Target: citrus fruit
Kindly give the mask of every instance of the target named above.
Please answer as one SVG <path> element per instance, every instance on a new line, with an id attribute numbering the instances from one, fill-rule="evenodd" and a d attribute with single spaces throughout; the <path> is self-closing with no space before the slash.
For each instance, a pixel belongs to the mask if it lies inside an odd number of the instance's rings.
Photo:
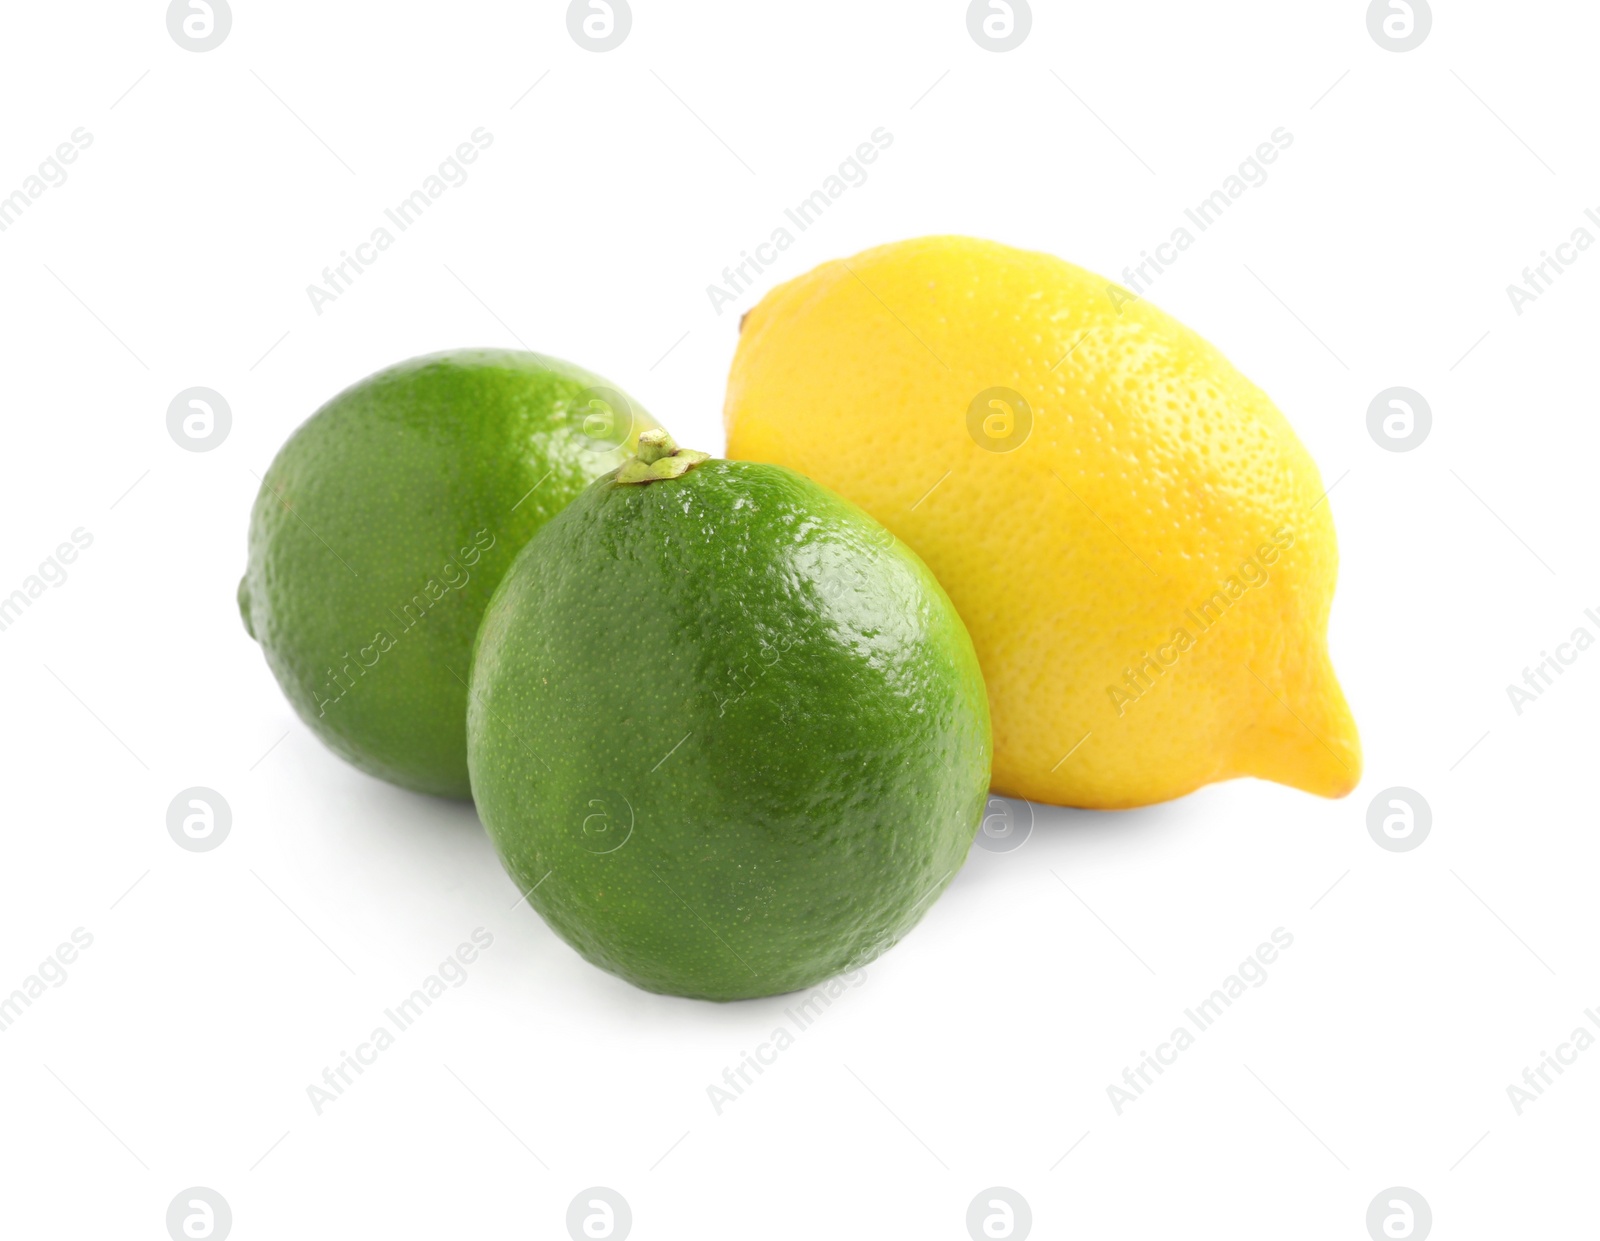
<path id="1" fill-rule="evenodd" d="M 979 666 L 960 617 L 923 563 L 860 509 L 785 468 L 723 461 L 676 449 L 662 431 L 645 433 L 635 461 L 590 486 L 526 545 L 486 611 L 473 662 L 468 739 L 474 799 L 509 873 L 549 925 L 589 961 L 649 990 L 722 1001 L 806 987 L 878 956 L 915 924 L 964 861 L 985 805 L 990 756 L 989 720 Z"/>
<path id="2" fill-rule="evenodd" d="M 298 715 L 330 748 L 369 773 L 422 792 L 460 798 L 471 795 L 466 760 L 466 690 L 472 642 L 492 591 L 525 541 L 588 483 L 626 460 L 638 430 L 656 426 L 648 414 L 597 376 L 559 360 L 525 352 L 471 350 L 424 356 L 382 370 L 333 397 L 293 434 L 268 469 L 251 513 L 248 566 L 237 592 L 241 616 Z"/>
<path id="3" fill-rule="evenodd" d="M 1325 637 L 1338 563 L 1332 519 L 1318 470 L 1280 411 L 1212 346 L 1154 306 L 1058 258 L 963 237 L 930 237 L 880 247 L 818 268 L 771 291 L 747 316 L 731 370 L 725 408 L 729 457 L 789 465 L 860 504 L 918 552 L 950 593 L 972 636 L 986 677 L 995 734 L 994 781 L 997 792 L 1079 807 L 1129 807 L 1176 797 L 1209 782 L 1250 774 L 1333 797 L 1354 788 L 1362 766 L 1356 729 L 1330 664 Z"/>

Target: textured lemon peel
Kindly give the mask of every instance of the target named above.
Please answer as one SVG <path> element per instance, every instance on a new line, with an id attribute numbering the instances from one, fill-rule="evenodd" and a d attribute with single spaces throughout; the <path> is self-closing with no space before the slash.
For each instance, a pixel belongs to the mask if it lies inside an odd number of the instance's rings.
<path id="1" fill-rule="evenodd" d="M 1054 258 L 971 239 L 944 237 L 895 243 L 810 272 L 768 294 L 744 325 L 730 374 L 725 414 L 728 458 L 789 465 L 863 506 L 923 556 L 962 614 L 984 667 L 994 724 L 993 792 L 1032 800 L 1107 809 L 1151 804 L 1233 776 L 1257 775 L 1325 796 L 1344 796 L 1360 781 L 1360 737 L 1326 652 L 1326 625 L 1335 582 L 1338 547 L 1316 466 L 1277 407 L 1213 347 L 1144 300 L 1108 307 L 1102 278 Z M 1295 549 L 1271 570 L 1270 597 L 1231 607 L 1227 624 L 1153 700 L 1107 714 L 1106 682 L 1125 666 L 1131 633 L 1160 633 L 1228 578 L 1232 546 L 1292 524 Z M 994 447 L 957 415 L 972 398 L 1004 376 L 1014 389 L 1060 393 L 1071 435 L 1054 477 L 1033 488 L 1025 454 L 975 453 L 976 466 L 950 471 L 951 453 Z M 930 368 L 925 338 L 947 366 Z"/>

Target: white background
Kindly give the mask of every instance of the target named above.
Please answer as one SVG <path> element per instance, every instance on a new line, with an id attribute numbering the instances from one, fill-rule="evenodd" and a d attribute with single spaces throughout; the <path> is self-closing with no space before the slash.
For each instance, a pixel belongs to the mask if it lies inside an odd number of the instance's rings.
<path id="1" fill-rule="evenodd" d="M 1600 251 L 1590 251 L 1518 316 L 1505 287 L 1599 208 L 1592 5 L 1440 3 L 1422 46 L 1396 55 L 1368 36 L 1364 3 L 1044 4 L 1015 52 L 980 49 L 959 3 L 635 4 L 632 34 L 604 55 L 577 46 L 559 3 L 236 3 L 228 40 L 198 55 L 168 37 L 162 3 L 8 5 L 0 42 L 0 195 L 12 191 L 80 125 L 94 143 L 0 238 L 5 453 L 0 454 L 0 595 L 15 589 L 79 526 L 94 543 L 0 639 L 7 821 L 0 913 L 0 994 L 16 986 L 78 926 L 95 942 L 0 1040 L 5 1235 L 160 1238 L 175 1193 L 206 1185 L 232 1204 L 234 1237 L 564 1237 L 567 1203 L 594 1184 L 627 1197 L 637 1238 L 965 1237 L 968 1202 L 997 1184 L 1027 1198 L 1035 1236 L 1363 1238 L 1373 1196 L 1402 1185 L 1427 1198 L 1439 1238 L 1574 1235 L 1592 1222 L 1600 1048 L 1516 1115 L 1505 1090 L 1600 1006 L 1593 787 L 1597 650 L 1518 716 L 1504 688 L 1596 610 L 1594 346 Z M 585 964 L 517 900 L 471 810 L 389 788 L 340 763 L 294 719 L 233 603 L 257 477 L 298 422 L 348 382 L 408 355 L 462 345 L 523 345 L 580 362 L 628 389 L 691 446 L 719 449 L 721 391 L 742 311 L 772 283 L 876 243 L 934 232 L 969 233 L 1051 252 L 1117 277 L 1281 125 L 1294 145 L 1150 293 L 1275 397 L 1324 471 L 1343 555 L 1330 641 L 1368 756 L 1362 787 L 1339 803 L 1245 780 L 1135 813 L 1038 810 L 1032 838 L 1009 854 L 978 850 L 914 935 L 884 958 L 719 1116 L 706 1090 L 784 1021 L 791 998 L 718 1006 L 645 994 Z M 880 125 L 893 146 L 751 292 L 718 317 L 705 290 Z M 305 290 L 480 125 L 495 139 L 458 186 L 320 316 Z M 321 1117 L 305 1090 L 480 925 L 495 945 Z M 1116 1114 L 1106 1090 L 1278 926 L 1294 947 L 1135 1103 Z M 1385 452 L 1366 431 L 1367 403 L 1394 384 L 1426 395 L 1434 428 L 1414 452 Z M 233 831 L 215 852 L 186 853 L 166 833 L 168 802 L 194 784 L 227 798 Z M 168 401 L 195 384 L 227 397 L 233 431 L 213 452 L 184 452 L 165 429 Z M 1397 784 L 1427 798 L 1434 828 L 1414 852 L 1386 852 L 1366 831 L 1368 802 Z"/>

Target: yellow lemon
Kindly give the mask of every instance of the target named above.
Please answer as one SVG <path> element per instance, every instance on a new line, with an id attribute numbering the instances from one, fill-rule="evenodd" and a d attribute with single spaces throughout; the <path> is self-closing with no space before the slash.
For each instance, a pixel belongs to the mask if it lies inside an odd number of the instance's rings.
<path id="1" fill-rule="evenodd" d="M 1053 257 L 968 238 L 932 237 L 891 244 L 824 265 L 771 291 L 745 318 L 724 407 L 730 457 L 789 465 L 855 501 L 919 553 L 948 592 L 970 631 L 988 687 L 994 732 L 993 788 L 1004 794 L 1075 806 L 1119 809 L 1174 798 L 1211 782 L 1249 774 L 1331 797 L 1349 793 L 1361 774 L 1358 734 L 1328 658 L 1325 635 L 1337 569 L 1335 535 L 1319 471 L 1279 410 L 1211 345 L 1164 313 L 1100 277 Z"/>

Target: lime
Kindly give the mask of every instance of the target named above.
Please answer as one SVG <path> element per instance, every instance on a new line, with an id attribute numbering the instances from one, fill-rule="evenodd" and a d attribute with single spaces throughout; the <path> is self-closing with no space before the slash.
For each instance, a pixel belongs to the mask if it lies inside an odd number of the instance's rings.
<path id="1" fill-rule="evenodd" d="M 964 861 L 985 805 L 992 752 L 986 693 L 971 642 L 949 599 L 917 556 L 859 508 L 785 467 L 718 460 L 677 450 L 663 431 L 641 435 L 637 458 L 587 489 L 525 546 L 490 603 L 474 654 L 467 734 L 474 799 L 509 873 L 552 928 L 590 961 L 648 990 L 724 1001 L 800 989 L 875 958 L 917 922 Z"/>
<path id="2" fill-rule="evenodd" d="M 365 771 L 421 792 L 463 798 L 470 796 L 466 756 L 466 691 L 472 642 L 492 591 L 526 541 L 590 482 L 627 459 L 638 430 L 657 424 L 604 380 L 568 363 L 528 352 L 473 350 L 422 356 L 380 371 L 334 397 L 296 431 L 267 470 L 251 516 L 248 567 L 237 592 L 242 617 L 295 710 L 329 747 Z"/>

